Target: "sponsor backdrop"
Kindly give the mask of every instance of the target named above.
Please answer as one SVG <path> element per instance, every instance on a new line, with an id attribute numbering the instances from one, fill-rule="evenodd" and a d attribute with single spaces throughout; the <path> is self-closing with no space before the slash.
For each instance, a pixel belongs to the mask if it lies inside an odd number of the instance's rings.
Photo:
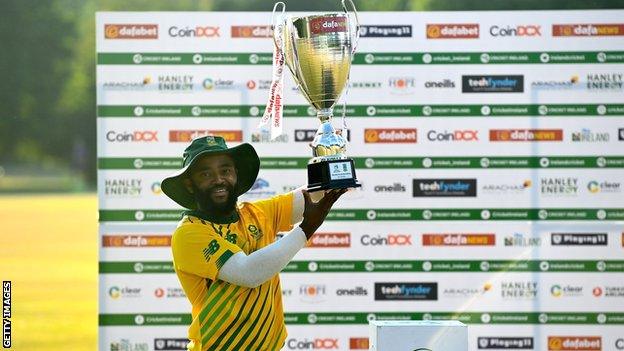
<path id="1" fill-rule="evenodd" d="M 281 274 L 289 335 L 284 350 L 367 350 L 368 320 L 458 319 L 469 325 L 470 350 L 624 350 L 624 24 L 622 11 L 548 11 L 544 12 L 501 12 L 361 13 L 361 39 L 353 63 L 347 100 L 348 152 L 355 162 L 363 190 L 346 195 L 310 243 Z M 294 189 L 306 182 L 306 165 L 312 153 L 308 145 L 319 123 L 288 75 L 285 81 L 284 135 L 270 141 L 268 131 L 256 129 L 269 93 L 272 44 L 269 13 L 98 13 L 97 17 L 98 182 L 100 215 L 100 350 L 183 350 L 191 309 L 171 267 L 170 239 L 181 210 L 160 191 L 160 180 L 181 166 L 181 152 L 193 137 L 219 133 L 231 144 L 251 142 L 263 160 L 259 178 L 244 200 L 260 199 Z"/>

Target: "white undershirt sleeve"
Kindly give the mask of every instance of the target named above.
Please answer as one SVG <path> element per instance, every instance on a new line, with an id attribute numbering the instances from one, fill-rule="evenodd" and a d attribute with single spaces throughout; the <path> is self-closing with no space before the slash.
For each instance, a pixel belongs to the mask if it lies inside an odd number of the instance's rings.
<path id="1" fill-rule="evenodd" d="M 291 231 L 287 233 L 279 240 L 248 255 L 241 251 L 229 258 L 219 271 L 217 278 L 232 284 L 250 288 L 255 288 L 268 280 L 277 274 L 290 262 L 297 252 L 305 246 L 306 242 L 306 237 L 304 232 L 299 226 L 295 226 Z"/>

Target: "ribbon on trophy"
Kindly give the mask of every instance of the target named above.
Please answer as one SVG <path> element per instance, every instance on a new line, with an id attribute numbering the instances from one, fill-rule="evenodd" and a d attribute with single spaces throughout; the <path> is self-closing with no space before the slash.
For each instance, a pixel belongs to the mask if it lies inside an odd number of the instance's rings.
<path id="1" fill-rule="evenodd" d="M 272 141 L 283 133 L 283 75 L 285 59 L 284 54 L 284 48 L 283 35 L 285 23 L 280 15 L 276 24 L 273 25 L 274 29 L 273 69 L 272 80 L 269 93 L 269 96 L 263 116 L 258 127 L 263 127 L 270 123 L 270 137 Z M 275 16 L 275 13 L 278 3 L 274 8 L 273 12 Z"/>

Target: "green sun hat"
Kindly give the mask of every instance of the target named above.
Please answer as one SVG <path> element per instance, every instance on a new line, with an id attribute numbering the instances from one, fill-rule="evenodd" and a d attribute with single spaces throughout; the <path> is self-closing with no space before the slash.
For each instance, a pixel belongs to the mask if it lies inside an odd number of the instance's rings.
<path id="1" fill-rule="evenodd" d="M 227 154 L 231 156 L 237 169 L 237 183 L 236 192 L 238 197 L 248 191 L 253 185 L 257 177 L 259 171 L 260 161 L 256 152 L 252 145 L 244 143 L 234 147 L 228 148 L 223 138 L 219 136 L 205 136 L 194 139 L 191 143 L 185 150 L 183 154 L 183 168 L 174 174 L 164 179 L 161 184 L 161 189 L 167 196 L 180 205 L 185 208 L 193 210 L 197 209 L 197 205 L 194 197 L 187 189 L 184 183 L 184 179 L 188 177 L 186 173 L 202 156 L 214 154 Z"/>

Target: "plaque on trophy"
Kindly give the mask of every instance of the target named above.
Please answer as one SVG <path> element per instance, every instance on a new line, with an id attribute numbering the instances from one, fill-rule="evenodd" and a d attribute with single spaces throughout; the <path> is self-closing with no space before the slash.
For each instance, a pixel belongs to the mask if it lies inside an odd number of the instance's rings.
<path id="1" fill-rule="evenodd" d="M 342 0 L 343 12 L 328 13 L 319 15 L 301 16 L 284 16 L 285 4 L 281 2 L 276 3 L 273 12 L 274 46 L 273 73 L 273 83 L 271 87 L 271 94 L 263 119 L 266 123 L 271 117 L 271 129 L 281 128 L 282 78 L 284 62 L 289 69 L 301 93 L 315 110 L 321 123 L 311 144 L 314 157 L 308 162 L 308 191 L 313 192 L 322 190 L 360 187 L 356 174 L 353 160 L 346 156 L 347 132 L 344 122 L 345 107 L 343 104 L 343 126 L 338 132 L 332 124 L 334 107 L 348 84 L 350 67 L 359 35 L 359 25 L 355 8 L 352 1 L 348 0 L 353 8 L 353 20 L 347 9 L 344 0 Z M 281 15 L 275 15 L 279 6 L 282 6 Z"/>

